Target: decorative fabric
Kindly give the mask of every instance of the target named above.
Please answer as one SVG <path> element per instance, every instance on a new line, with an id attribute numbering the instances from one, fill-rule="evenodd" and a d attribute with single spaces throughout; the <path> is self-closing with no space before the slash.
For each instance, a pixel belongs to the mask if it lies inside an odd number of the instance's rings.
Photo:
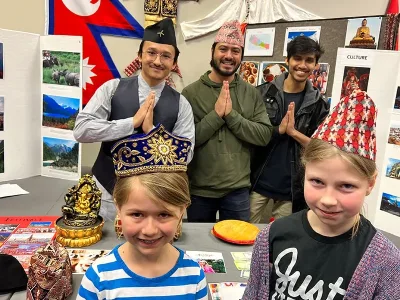
<path id="1" fill-rule="evenodd" d="M 71 262 L 69 256 L 68 251 L 57 242 L 54 240 L 41 247 L 35 252 L 31 258 L 28 274 L 27 299 L 32 300 L 40 300 L 44 299 L 59 300 L 65 299 L 72 294 L 72 273 Z"/>
<path id="2" fill-rule="evenodd" d="M 311 138 L 323 140 L 331 144 L 341 150 L 358 155 L 365 158 L 370 159 L 375 161 L 376 157 L 376 124 L 377 110 L 373 101 L 365 92 L 354 92 L 354 93 L 341 99 L 334 109 L 320 125 Z"/>
<path id="3" fill-rule="evenodd" d="M 221 27 L 216 36 L 215 41 L 215 42 L 219 42 L 224 43 L 240 46 L 240 47 L 244 47 L 244 37 L 241 30 L 241 26 L 239 22 L 240 21 L 235 20 L 233 21 L 225 22 Z"/>
<path id="4" fill-rule="evenodd" d="M 144 0 L 145 23 L 144 27 L 146 28 L 166 18 L 170 18 L 175 26 L 176 22 L 178 0 Z"/>
<path id="5" fill-rule="evenodd" d="M 185 172 L 187 168 L 188 153 L 192 146 L 190 139 L 179 137 L 167 131 L 162 124 L 158 124 L 154 129 L 147 134 L 135 134 L 127 138 L 121 140 L 114 144 L 111 150 L 116 176 L 125 177 L 144 173 L 163 172 L 174 172 L 181 171 Z"/>
<path id="6" fill-rule="evenodd" d="M 383 46 L 385 50 L 396 50 L 397 41 L 398 37 L 399 24 L 400 14 L 389 14 L 388 16 L 387 14 L 386 22 L 384 38 L 384 42 Z"/>
<path id="7" fill-rule="evenodd" d="M 143 41 L 150 41 L 155 43 L 171 45 L 177 49 L 177 46 L 174 26 L 172 21 L 170 18 L 166 18 L 152 25 L 146 27 L 144 31 Z"/>
<path id="8" fill-rule="evenodd" d="M 305 10 L 287 0 L 250 0 L 246 1 L 242 0 L 225 0 L 222 4 L 203 18 L 197 20 L 180 23 L 184 40 L 188 40 L 202 36 L 217 30 L 221 27 L 223 23 L 233 20 L 239 20 L 246 23 L 251 24 L 274 22 L 281 19 L 288 21 L 296 21 L 305 20 L 322 19 L 321 17 Z"/>
<path id="9" fill-rule="evenodd" d="M 143 36 L 144 29 L 129 12 L 120 1 L 116 0 L 104 1 L 70 1 L 46 0 L 46 34 L 51 35 L 63 35 L 82 36 L 83 40 L 83 49 L 82 58 L 83 62 L 82 87 L 82 102 L 84 106 L 88 103 L 96 91 L 102 84 L 111 79 L 121 77 L 119 72 L 101 36 L 102 34 L 114 36 L 127 37 L 141 39 Z"/>

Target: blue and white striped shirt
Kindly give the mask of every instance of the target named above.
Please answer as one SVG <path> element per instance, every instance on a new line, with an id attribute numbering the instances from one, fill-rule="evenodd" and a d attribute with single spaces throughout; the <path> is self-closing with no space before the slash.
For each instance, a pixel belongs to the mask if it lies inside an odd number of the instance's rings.
<path id="1" fill-rule="evenodd" d="M 107 255 L 96 260 L 87 271 L 82 280 L 78 293 L 77 299 L 122 299 L 127 300 L 131 299 L 152 300 L 208 300 L 206 279 L 203 271 L 198 264 L 188 256 L 180 249 L 177 248 L 180 254 L 176 265 L 167 273 L 159 277 L 153 278 L 146 278 L 136 274 L 130 270 L 121 258 L 118 252 L 119 244 Z"/>

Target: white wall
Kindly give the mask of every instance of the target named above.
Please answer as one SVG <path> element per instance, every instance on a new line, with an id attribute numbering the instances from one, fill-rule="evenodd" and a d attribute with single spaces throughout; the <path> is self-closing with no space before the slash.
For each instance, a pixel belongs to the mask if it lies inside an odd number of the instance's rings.
<path id="1" fill-rule="evenodd" d="M 196 80 L 209 68 L 210 50 L 215 33 L 185 42 L 180 32 L 179 22 L 198 19 L 205 16 L 223 2 L 223 0 L 200 0 L 199 2 L 189 1 L 179 1 L 178 8 L 178 17 L 177 36 L 178 46 L 181 52 L 178 63 L 183 76 L 182 82 L 177 82 L 178 89 Z M 32 0 L 6 1 L 2 0 L 0 4 L 0 28 L 44 34 L 45 14 L 45 0 Z M 389 0 L 366 0 L 362 1 L 330 0 L 291 0 L 291 2 L 324 18 L 359 16 L 384 14 Z M 104 39 L 107 47 L 122 77 L 123 69 L 135 58 L 140 41 L 135 39 L 105 36 Z M 144 24 L 143 0 L 120 0 L 140 24 Z M 96 158 L 99 146 L 96 142 L 95 144 L 84 144 L 82 148 L 82 165 L 91 166 Z"/>

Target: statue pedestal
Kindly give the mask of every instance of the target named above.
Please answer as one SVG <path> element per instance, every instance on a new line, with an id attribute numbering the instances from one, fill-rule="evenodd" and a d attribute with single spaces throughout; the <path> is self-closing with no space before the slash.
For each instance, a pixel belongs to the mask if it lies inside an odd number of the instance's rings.
<path id="1" fill-rule="evenodd" d="M 55 224 L 56 232 L 56 240 L 64 246 L 75 248 L 78 247 L 84 247 L 89 246 L 96 243 L 101 239 L 102 235 L 102 230 L 104 223 L 102 216 L 98 216 L 96 221 L 93 225 L 84 227 L 75 227 L 64 224 L 63 217 L 61 217 L 57 220 Z"/>

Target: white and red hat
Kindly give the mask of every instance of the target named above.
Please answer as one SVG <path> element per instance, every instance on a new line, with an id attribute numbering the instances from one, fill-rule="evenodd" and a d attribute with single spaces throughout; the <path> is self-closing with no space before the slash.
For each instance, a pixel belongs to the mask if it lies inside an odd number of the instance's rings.
<path id="1" fill-rule="evenodd" d="M 320 125 L 311 138 L 323 140 L 331 144 L 341 150 L 358 155 L 365 158 L 375 161 L 376 157 L 376 127 L 377 109 L 372 99 L 364 92 L 358 91 L 349 96 L 343 97 L 332 111 Z"/>
<path id="2" fill-rule="evenodd" d="M 235 20 L 231 21 L 228 21 L 223 24 L 219 30 L 215 39 L 215 42 L 219 42 L 224 43 L 235 45 L 242 47 L 244 47 L 244 37 L 242 33 L 239 21 Z"/>

